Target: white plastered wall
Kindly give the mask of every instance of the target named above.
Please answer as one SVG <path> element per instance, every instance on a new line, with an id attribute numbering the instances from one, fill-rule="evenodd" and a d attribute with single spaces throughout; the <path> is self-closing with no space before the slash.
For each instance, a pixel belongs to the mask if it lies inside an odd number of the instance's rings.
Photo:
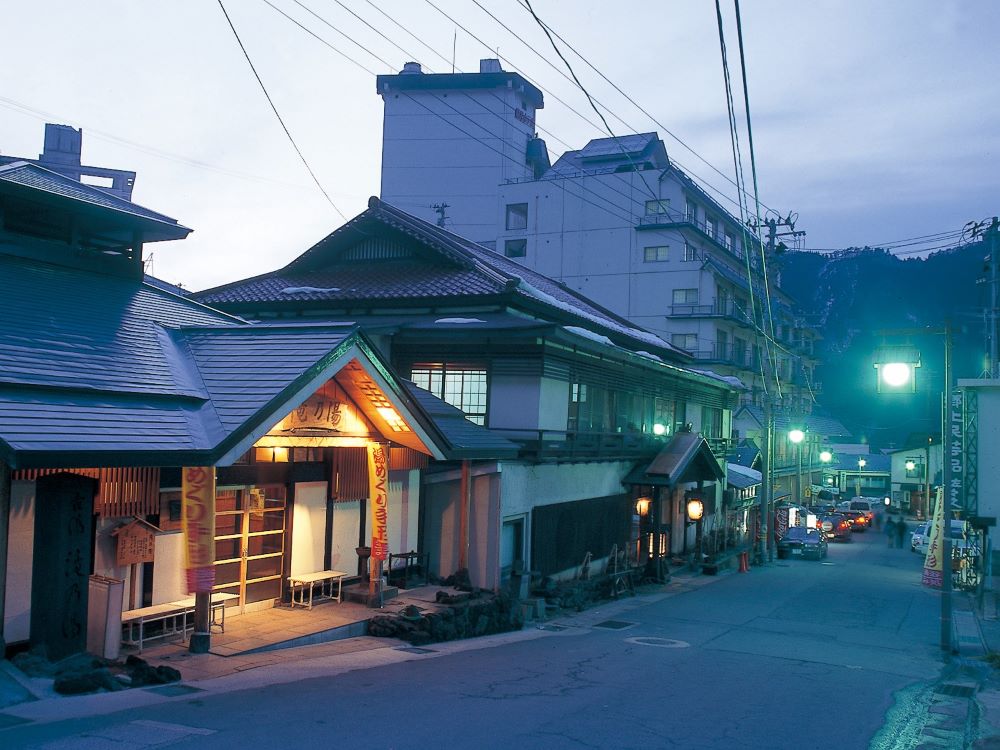
<path id="1" fill-rule="evenodd" d="M 288 574 L 299 574 L 324 570 L 324 549 L 326 530 L 327 482 L 302 482 L 295 484 L 292 525 L 291 554 L 291 569 Z"/>
<path id="2" fill-rule="evenodd" d="M 358 558 L 355 550 L 358 545 L 358 531 L 360 516 L 360 501 L 334 502 L 331 560 L 332 568 L 350 575 L 355 575 L 357 571 Z"/>

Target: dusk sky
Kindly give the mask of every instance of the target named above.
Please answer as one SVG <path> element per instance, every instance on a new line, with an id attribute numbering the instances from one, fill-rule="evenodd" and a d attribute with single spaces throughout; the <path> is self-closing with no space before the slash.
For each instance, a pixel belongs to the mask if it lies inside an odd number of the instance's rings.
<path id="1" fill-rule="evenodd" d="M 200 0 L 159 2 L 36 0 L 6 7 L 0 95 L 0 153 L 37 158 L 46 121 L 84 127 L 84 164 L 134 170 L 138 173 L 133 199 L 196 230 L 186 241 L 152 246 L 154 274 L 195 290 L 278 268 L 344 222 L 312 182 L 269 107 L 216 1 Z M 762 202 L 782 212 L 797 211 L 807 250 L 869 245 L 958 230 L 967 222 L 1000 213 L 999 138 L 1000 3 L 989 0 L 840 1 L 744 0 L 742 6 L 751 106 Z M 616 134 L 659 130 L 670 155 L 688 172 L 733 196 L 736 190 L 698 157 L 731 176 L 733 171 L 714 2 L 707 1 L 623 2 L 532 0 L 537 13 L 600 70 L 700 155 L 696 156 L 617 93 L 579 58 L 564 50 L 589 92 L 611 110 L 607 118 Z M 382 110 L 373 75 L 337 54 L 260 0 L 223 0 L 284 121 L 337 208 L 352 218 L 379 189 Z M 374 73 L 395 73 L 410 58 L 435 72 L 449 72 L 454 42 L 457 70 L 475 71 L 481 57 L 503 56 L 503 63 L 596 121 L 581 92 L 470 0 L 269 0 L 279 8 Z M 547 94 L 537 122 L 554 158 L 603 134 Z M 478 0 L 547 60 L 564 71 L 545 37 L 518 0 Z M 739 78 L 736 30 L 730 2 L 724 2 L 731 75 Z M 410 54 L 404 54 L 347 12 L 346 5 Z M 334 32 L 333 26 L 391 66 Z"/>

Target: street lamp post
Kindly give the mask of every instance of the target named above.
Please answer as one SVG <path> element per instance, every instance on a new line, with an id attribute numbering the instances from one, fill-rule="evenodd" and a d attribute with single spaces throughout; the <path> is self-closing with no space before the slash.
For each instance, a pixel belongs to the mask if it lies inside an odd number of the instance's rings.
<path id="1" fill-rule="evenodd" d="M 819 459 L 822 465 L 826 466 L 832 462 L 833 458 L 832 452 L 828 450 L 824 450 L 819 453 Z M 832 477 L 827 474 L 827 469 L 821 469 L 821 482 L 828 485 L 833 485 Z"/>
<path id="2" fill-rule="evenodd" d="M 944 527 L 942 531 L 941 626 L 940 640 L 942 650 L 950 654 L 952 639 L 952 548 L 950 534 L 951 504 L 950 493 L 954 492 L 961 503 L 961 478 L 954 476 L 952 460 L 944 460 L 945 441 L 948 434 L 948 415 L 951 407 L 952 377 L 952 338 L 950 325 L 946 325 L 942 328 L 911 329 L 888 332 L 899 335 L 922 334 L 943 335 L 945 340 L 944 353 L 944 372 L 941 411 L 942 464 L 943 481 L 942 502 L 944 506 Z M 910 347 L 896 347 L 910 356 L 894 356 L 878 357 L 875 365 L 878 375 L 878 391 L 882 392 L 883 383 L 891 390 L 902 390 L 915 391 L 914 372 L 920 366 L 919 355 L 914 355 Z M 960 426 L 956 440 L 961 440 Z M 927 453 L 928 463 L 930 447 L 928 443 Z M 951 486 L 956 479 L 957 489 Z M 928 474 L 928 469 L 925 473 L 925 485 Z M 961 471 L 960 461 L 957 469 Z"/>
<path id="3" fill-rule="evenodd" d="M 866 465 L 866 459 L 862 458 L 858 458 L 858 473 L 856 477 L 856 496 L 861 496 L 861 476 L 862 472 Z"/>
<path id="4" fill-rule="evenodd" d="M 795 489 L 796 491 L 795 498 L 797 503 L 801 505 L 802 499 L 802 490 L 801 486 L 802 472 L 802 467 L 801 444 L 805 437 L 805 433 L 800 429 L 796 429 L 789 430 L 788 439 L 796 446 L 797 462 L 796 485 Z"/>
<path id="5" fill-rule="evenodd" d="M 695 548 L 695 558 L 696 570 L 699 570 L 702 562 L 702 521 L 704 513 L 704 505 L 702 500 L 696 498 L 689 501 L 686 506 L 687 516 L 690 523 L 696 524 Z"/>
<path id="6" fill-rule="evenodd" d="M 926 450 L 926 454 L 924 480 L 924 491 L 922 507 L 927 509 L 921 516 L 926 517 L 929 512 L 930 505 L 929 500 L 929 468 L 930 450 L 932 438 L 929 435 Z"/>

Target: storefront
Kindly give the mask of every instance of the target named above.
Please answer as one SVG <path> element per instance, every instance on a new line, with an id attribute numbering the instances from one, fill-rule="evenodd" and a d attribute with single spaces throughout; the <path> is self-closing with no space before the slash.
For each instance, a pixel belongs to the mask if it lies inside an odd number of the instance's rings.
<path id="1" fill-rule="evenodd" d="M 632 488 L 632 499 L 639 519 L 632 526 L 639 536 L 630 543 L 637 551 L 637 565 L 646 571 L 646 577 L 656 580 L 664 579 L 663 558 L 686 559 L 704 540 L 704 529 L 714 530 L 719 522 L 719 488 L 726 475 L 704 437 L 693 432 L 679 432 L 650 462 L 640 462 L 622 482 Z M 688 517 L 688 505 L 693 500 L 698 500 L 704 515 L 695 522 Z"/>

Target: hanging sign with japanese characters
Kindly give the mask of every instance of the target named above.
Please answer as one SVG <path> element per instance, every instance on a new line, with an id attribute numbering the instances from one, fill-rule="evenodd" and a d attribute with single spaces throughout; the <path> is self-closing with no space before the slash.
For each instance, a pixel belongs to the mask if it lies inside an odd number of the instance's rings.
<path id="1" fill-rule="evenodd" d="M 333 381 L 328 381 L 286 416 L 276 427 L 269 431 L 268 436 L 328 434 L 332 433 L 355 436 L 367 436 L 371 433 L 368 424 L 361 413 L 343 390 Z"/>
<path id="2" fill-rule="evenodd" d="M 185 467 L 182 471 L 182 526 L 184 533 L 186 578 L 189 593 L 203 593 L 212 591 L 215 575 L 214 559 L 215 531 L 215 467 Z"/>
<path id="3" fill-rule="evenodd" d="M 948 468 L 950 473 L 946 490 L 947 501 L 946 510 L 946 517 L 950 519 L 952 510 L 965 510 L 964 486 L 963 401 L 963 394 L 959 391 L 954 391 L 949 394 L 949 398 L 947 406 L 948 423 L 946 444 Z"/>
<path id="4" fill-rule="evenodd" d="M 387 533 L 388 511 L 388 502 L 387 451 L 384 445 L 377 443 L 369 443 L 367 447 L 368 457 L 369 485 L 371 508 L 372 541 L 371 546 L 371 557 L 372 561 L 388 559 L 388 540 Z"/>
<path id="5" fill-rule="evenodd" d="M 116 540 L 116 565 L 122 566 L 145 563 L 154 561 L 156 528 L 136 518 L 131 522 L 119 528 L 112 532 Z"/>

